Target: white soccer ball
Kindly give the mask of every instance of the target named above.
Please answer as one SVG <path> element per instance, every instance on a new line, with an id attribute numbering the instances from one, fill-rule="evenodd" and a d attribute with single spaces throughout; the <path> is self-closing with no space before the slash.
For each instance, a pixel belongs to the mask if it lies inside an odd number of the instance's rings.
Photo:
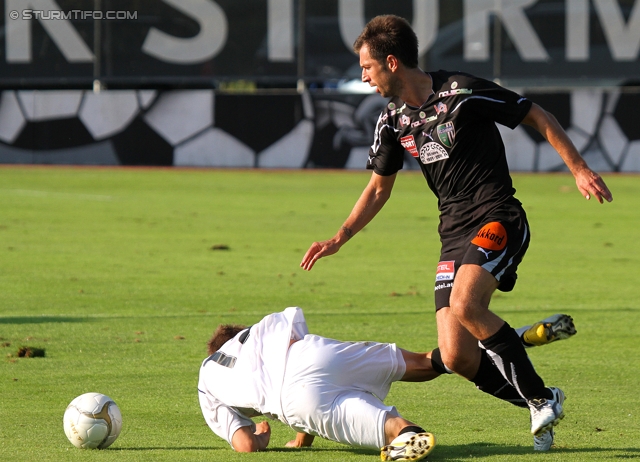
<path id="1" fill-rule="evenodd" d="M 64 431 L 70 442 L 75 446 L 82 449 L 103 449 L 111 445 L 119 436 L 122 426 L 122 419 L 120 410 L 114 401 L 106 395 L 99 393 L 86 393 L 77 397 L 68 405 L 63 418 Z"/>

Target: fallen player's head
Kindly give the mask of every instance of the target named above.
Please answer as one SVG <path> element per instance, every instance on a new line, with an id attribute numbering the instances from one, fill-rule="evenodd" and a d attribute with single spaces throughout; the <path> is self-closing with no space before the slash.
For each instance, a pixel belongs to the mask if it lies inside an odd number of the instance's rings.
<path id="1" fill-rule="evenodd" d="M 220 324 L 214 332 L 211 338 L 207 344 L 208 350 L 208 355 L 212 355 L 212 354 L 220 349 L 226 342 L 234 337 L 238 333 L 246 328 L 246 326 L 240 325 L 224 324 Z"/>

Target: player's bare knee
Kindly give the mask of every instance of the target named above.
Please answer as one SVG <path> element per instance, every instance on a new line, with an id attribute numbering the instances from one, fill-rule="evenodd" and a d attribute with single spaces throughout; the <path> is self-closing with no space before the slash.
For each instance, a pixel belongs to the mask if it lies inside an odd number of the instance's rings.
<path id="1" fill-rule="evenodd" d="M 475 354 L 471 354 L 461 351 L 456 351 L 446 352 L 442 351 L 442 359 L 446 367 L 450 370 L 464 377 L 468 378 L 476 374 L 478 363 L 478 358 L 475 357 Z"/>
<path id="2" fill-rule="evenodd" d="M 474 325 L 483 319 L 488 309 L 488 302 L 482 301 L 477 297 L 462 291 L 455 291 L 451 294 L 450 301 L 450 307 L 453 314 L 463 326 L 468 327 L 470 325 Z"/>
<path id="3" fill-rule="evenodd" d="M 477 306 L 475 306 L 473 302 L 466 298 L 460 297 L 455 297 L 452 295 L 450 303 L 452 312 L 461 324 L 466 327 L 469 324 L 473 324 L 477 321 L 478 313 L 481 308 Z"/>

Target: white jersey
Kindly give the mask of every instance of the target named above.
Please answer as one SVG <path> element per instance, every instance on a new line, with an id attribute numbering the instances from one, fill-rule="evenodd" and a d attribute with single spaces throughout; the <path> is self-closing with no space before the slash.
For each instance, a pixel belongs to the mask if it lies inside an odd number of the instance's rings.
<path id="1" fill-rule="evenodd" d="M 205 420 L 213 432 L 231 444 L 232 435 L 242 426 L 250 426 L 255 429 L 251 417 L 262 414 L 272 418 L 283 418 L 281 394 L 287 355 L 291 339 L 299 340 L 309 333 L 302 310 L 297 307 L 291 307 L 281 312 L 266 316 L 258 323 L 240 332 L 204 361 L 201 366 L 198 387 L 200 404 Z"/>

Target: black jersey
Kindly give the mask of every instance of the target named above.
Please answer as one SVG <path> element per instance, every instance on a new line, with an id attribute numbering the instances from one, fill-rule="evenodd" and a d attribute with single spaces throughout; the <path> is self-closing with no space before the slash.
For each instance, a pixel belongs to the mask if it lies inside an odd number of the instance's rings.
<path id="1" fill-rule="evenodd" d="M 531 108 L 531 101 L 492 82 L 463 73 L 439 71 L 430 73 L 434 95 L 419 108 L 409 106 L 397 97 L 392 98 L 379 117 L 367 166 L 378 174 L 386 176 L 393 174 L 402 168 L 405 149 L 417 160 L 429 186 L 437 197 L 440 214 L 439 234 L 443 237 L 457 236 L 478 225 L 488 214 L 521 210 L 521 204 L 514 196 L 515 190 L 509 173 L 504 146 L 496 122 L 513 129 L 521 122 Z"/>

